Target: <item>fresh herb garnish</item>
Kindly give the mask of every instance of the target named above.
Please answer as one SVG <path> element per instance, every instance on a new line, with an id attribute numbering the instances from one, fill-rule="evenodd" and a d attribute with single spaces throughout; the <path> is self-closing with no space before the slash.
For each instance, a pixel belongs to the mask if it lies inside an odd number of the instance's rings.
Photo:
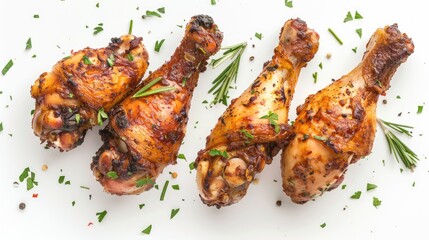
<path id="1" fill-rule="evenodd" d="M 19 181 L 22 182 L 25 180 L 26 180 L 26 183 L 27 191 L 31 190 L 33 187 L 38 185 L 38 183 L 35 179 L 35 173 L 31 171 L 29 167 L 28 167 L 23 170 L 19 177 Z"/>
<path id="2" fill-rule="evenodd" d="M 117 179 L 118 177 L 117 173 L 114 171 L 109 171 L 107 174 L 108 177 L 113 180 Z"/>
<path id="3" fill-rule="evenodd" d="M 321 61 L 319 64 L 320 65 L 318 65 L 321 70 L 323 69 L 323 65 Z"/>
<path id="4" fill-rule="evenodd" d="M 314 82 L 315 83 L 317 83 L 318 77 L 318 72 L 314 72 L 312 75 Z"/>
<path id="5" fill-rule="evenodd" d="M 360 29 L 356 29 L 356 33 L 357 33 L 360 39 L 362 36 L 362 28 L 358 28 Z"/>
<path id="6" fill-rule="evenodd" d="M 160 201 L 163 201 L 164 200 L 168 185 L 169 185 L 169 181 L 167 179 L 166 182 L 164 184 L 160 198 Z"/>
<path id="7" fill-rule="evenodd" d="M 85 186 L 81 186 L 79 187 L 86 190 L 90 190 L 90 188 Z"/>
<path id="8" fill-rule="evenodd" d="M 178 184 L 174 185 L 172 185 L 172 188 L 175 190 L 180 190 L 180 188 Z"/>
<path id="9" fill-rule="evenodd" d="M 320 225 L 321 228 L 325 228 L 326 227 L 326 223 L 324 223 Z"/>
<path id="10" fill-rule="evenodd" d="M 141 232 L 144 234 L 149 235 L 151 231 L 152 227 L 152 225 L 150 225 Z"/>
<path id="11" fill-rule="evenodd" d="M 98 215 L 98 222 L 102 222 L 107 213 L 107 211 L 105 210 L 101 212 L 97 212 L 96 215 L 97 217 Z"/>
<path id="12" fill-rule="evenodd" d="M 99 3 L 98 4 L 97 2 L 96 7 L 99 8 Z"/>
<path id="13" fill-rule="evenodd" d="M 88 65 L 92 65 L 93 64 L 89 58 L 87 57 L 89 56 L 84 55 L 82 58 L 82 59 L 84 63 L 84 64 Z"/>
<path id="14" fill-rule="evenodd" d="M 377 208 L 379 206 L 380 206 L 382 201 L 377 198 L 378 197 L 373 197 L 373 206 Z"/>
<path id="15" fill-rule="evenodd" d="M 189 168 L 191 171 L 195 169 L 195 162 L 191 162 L 189 165 Z"/>
<path id="16" fill-rule="evenodd" d="M 291 0 L 285 0 L 285 6 L 290 7 L 288 8 L 293 8 L 293 1 Z"/>
<path id="17" fill-rule="evenodd" d="M 160 7 L 162 8 L 158 8 L 157 11 L 163 14 L 165 14 L 165 7 Z"/>
<path id="18" fill-rule="evenodd" d="M 98 125 L 100 126 L 102 125 L 104 120 L 107 119 L 108 119 L 108 115 L 107 114 L 104 110 L 104 108 L 100 108 L 98 111 L 97 116 Z"/>
<path id="19" fill-rule="evenodd" d="M 361 195 L 361 191 L 358 191 L 354 193 L 350 198 L 355 199 L 359 199 Z"/>
<path id="20" fill-rule="evenodd" d="M 154 185 L 155 183 L 151 178 L 147 177 L 146 178 L 138 179 L 136 182 L 136 187 L 141 187 L 148 184 L 150 185 Z"/>
<path id="21" fill-rule="evenodd" d="M 95 27 L 93 33 L 95 35 L 99 33 L 104 30 L 102 26 L 103 26 L 103 23 L 99 23 L 98 26 Z"/>
<path id="22" fill-rule="evenodd" d="M 180 155 L 179 153 L 177 157 L 178 159 L 182 159 L 186 161 L 187 161 L 187 160 L 184 154 L 180 153 Z"/>
<path id="23" fill-rule="evenodd" d="M 27 40 L 25 49 L 27 50 L 32 48 L 32 42 L 31 37 Z"/>
<path id="24" fill-rule="evenodd" d="M 241 57 L 248 43 L 244 42 L 229 47 L 221 48 L 226 50 L 221 57 L 213 60 L 210 64 L 214 69 L 220 65 L 228 59 L 234 59 L 220 74 L 212 83 L 213 85 L 211 89 L 210 89 L 208 93 L 212 93 L 216 96 L 212 102 L 214 105 L 221 102 L 225 105 L 227 105 L 228 92 L 230 88 L 232 81 L 236 82 Z"/>
<path id="25" fill-rule="evenodd" d="M 216 0 L 211 0 L 211 5 L 216 5 Z"/>
<path id="26" fill-rule="evenodd" d="M 353 17 L 350 11 L 348 11 L 346 17 L 345 17 L 343 22 L 345 23 L 353 20 Z"/>
<path id="27" fill-rule="evenodd" d="M 327 138 L 326 137 L 314 135 L 313 138 L 320 141 L 327 141 Z"/>
<path id="28" fill-rule="evenodd" d="M 134 58 L 129 52 L 126 56 L 128 60 L 129 62 L 130 60 L 130 62 L 134 60 Z"/>
<path id="29" fill-rule="evenodd" d="M 129 29 L 128 34 L 132 35 L 130 34 L 132 34 L 133 26 L 133 20 L 130 20 Z"/>
<path id="30" fill-rule="evenodd" d="M 61 184 L 64 182 L 65 178 L 65 176 L 60 176 L 58 180 L 58 183 Z"/>
<path id="31" fill-rule="evenodd" d="M 161 18 L 162 17 L 158 12 L 154 11 L 147 10 L 146 13 L 146 15 L 143 15 L 148 17 L 155 16 Z"/>
<path id="32" fill-rule="evenodd" d="M 4 131 L 3 130 L 3 124 L 4 123 L 0 122 L 0 132 Z"/>
<path id="33" fill-rule="evenodd" d="M 114 65 L 115 61 L 115 56 L 112 54 L 111 53 L 107 59 L 107 62 L 110 67 L 112 67 Z"/>
<path id="34" fill-rule="evenodd" d="M 399 158 L 407 168 L 413 170 L 416 166 L 416 164 L 419 159 L 417 155 L 391 131 L 387 128 L 390 128 L 397 132 L 402 133 L 406 135 L 412 137 L 411 133 L 408 129 L 413 129 L 413 127 L 405 125 L 388 122 L 378 118 L 377 121 L 383 130 L 384 133 L 389 146 L 390 153 L 394 154 L 396 160 L 399 162 Z"/>
<path id="35" fill-rule="evenodd" d="M 356 47 L 351 50 L 355 53 L 357 52 L 357 47 Z"/>
<path id="36" fill-rule="evenodd" d="M 40 18 L 39 14 L 35 14 L 34 13 L 33 18 Z"/>
<path id="37" fill-rule="evenodd" d="M 174 218 L 180 210 L 180 208 L 176 208 L 178 209 L 173 209 L 171 210 L 170 219 Z"/>
<path id="38" fill-rule="evenodd" d="M 357 19 L 363 19 L 363 16 L 357 11 L 355 11 L 355 15 L 354 18 Z"/>
<path id="39" fill-rule="evenodd" d="M 159 52 L 161 48 L 161 47 L 163 44 L 165 40 L 166 39 L 163 39 L 159 41 L 157 40 L 155 44 L 154 50 L 157 52 Z"/>
<path id="40" fill-rule="evenodd" d="M 76 124 L 79 124 L 81 119 L 81 115 L 80 114 L 76 114 L 75 117 Z"/>
<path id="41" fill-rule="evenodd" d="M 378 187 L 377 186 L 377 185 L 369 183 L 367 183 L 367 189 L 366 187 L 367 191 L 368 191 L 372 190 Z"/>
<path id="42" fill-rule="evenodd" d="M 212 149 L 209 151 L 209 155 L 212 156 L 220 156 L 226 158 L 228 158 L 228 155 L 226 151 L 221 151 L 217 149 Z"/>
<path id="43" fill-rule="evenodd" d="M 262 33 L 257 33 L 256 31 L 255 36 L 255 37 L 259 39 L 260 40 L 261 40 L 263 36 L 262 37 Z"/>
<path id="44" fill-rule="evenodd" d="M 6 75 L 6 74 L 13 65 L 14 64 L 12 60 L 13 59 L 10 59 L 7 64 L 6 64 L 2 70 L 2 75 Z"/>
<path id="45" fill-rule="evenodd" d="M 144 202 L 143 204 L 139 204 L 139 208 L 140 210 L 145 206 Z"/>
<path id="46" fill-rule="evenodd" d="M 330 28 L 328 28 L 328 30 L 332 35 L 338 42 L 340 45 L 343 45 L 343 42 L 342 41 L 334 31 Z"/>
<path id="47" fill-rule="evenodd" d="M 254 137 L 251 133 L 244 129 L 240 130 L 240 131 L 246 138 L 250 139 L 254 139 Z"/>
<path id="48" fill-rule="evenodd" d="M 136 98 L 143 97 L 159 93 L 168 91 L 175 90 L 175 87 L 171 86 L 166 86 L 157 88 L 153 90 L 149 90 L 151 87 L 157 83 L 162 80 L 162 77 L 158 77 L 156 78 L 143 87 L 137 92 L 132 96 L 132 98 Z"/>
<path id="49" fill-rule="evenodd" d="M 278 118 L 278 114 L 274 113 L 270 111 L 269 112 L 268 114 L 261 117 L 260 119 L 268 119 L 270 124 L 274 127 L 276 133 L 279 133 L 280 131 L 280 127 L 277 122 Z"/>
<path id="50" fill-rule="evenodd" d="M 417 114 L 419 114 L 423 112 L 423 106 L 421 105 L 418 106 Z"/>
<path id="51" fill-rule="evenodd" d="M 74 208 L 75 204 L 75 201 L 72 201 L 72 205 Z"/>

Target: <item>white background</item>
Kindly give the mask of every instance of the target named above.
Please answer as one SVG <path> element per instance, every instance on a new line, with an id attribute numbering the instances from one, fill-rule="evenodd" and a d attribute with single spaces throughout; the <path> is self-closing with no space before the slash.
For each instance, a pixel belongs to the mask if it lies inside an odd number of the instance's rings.
<path id="1" fill-rule="evenodd" d="M 0 69 L 12 58 L 15 64 L 5 76 L 0 75 L 0 120 L 5 128 L 0 134 L 0 148 L 2 169 L 0 175 L 0 239 L 7 239 L 243 239 L 424 239 L 427 233 L 429 165 L 427 160 L 428 138 L 427 122 L 429 109 L 426 105 L 422 114 L 417 114 L 417 106 L 428 102 L 428 34 L 424 20 L 427 14 L 422 1 L 361 1 L 327 0 L 323 1 L 293 0 L 294 8 L 286 7 L 283 0 L 250 1 L 246 0 L 220 0 L 213 7 L 208 0 L 177 1 L 170 0 L 120 1 L 20 0 L 10 1 L 0 0 Z M 137 196 L 112 196 L 103 192 L 101 186 L 94 179 L 89 167 L 92 157 L 101 144 L 97 127 L 88 132 L 84 144 L 69 153 L 61 153 L 56 150 L 46 150 L 32 133 L 30 112 L 34 107 L 34 102 L 29 93 L 30 87 L 38 76 L 71 52 L 89 46 L 96 48 L 106 46 L 110 39 L 128 32 L 129 20 L 134 19 L 133 34 L 143 37 L 150 56 L 150 70 L 154 70 L 168 59 L 182 38 L 184 30 L 175 25 L 185 25 L 191 16 L 199 13 L 210 14 L 224 33 L 224 47 L 245 41 L 249 44 L 243 56 L 236 88 L 230 91 L 231 97 L 237 97 L 257 76 L 266 60 L 270 59 L 277 44 L 280 30 L 286 20 L 299 16 L 320 34 L 320 49 L 312 62 L 302 71 L 291 108 L 291 121 L 295 116 L 295 109 L 306 97 L 347 73 L 360 61 L 367 41 L 376 28 L 395 23 L 415 41 L 415 52 L 398 70 L 385 97 L 380 98 L 377 115 L 383 119 L 415 126 L 413 138 L 400 136 L 422 159 L 413 173 L 408 170 L 391 156 L 381 131 L 377 132 L 372 154 L 350 167 L 346 175 L 344 191 L 340 188 L 304 205 L 293 204 L 282 191 L 278 156 L 258 177 L 259 183 L 251 186 L 246 197 L 240 203 L 219 210 L 201 203 L 196 188 L 194 171 L 190 172 L 188 166 L 205 143 L 205 138 L 226 106 L 218 105 L 207 109 L 204 100 L 211 101 L 212 97 L 208 92 L 212 81 L 222 69 L 208 69 L 201 77 L 193 99 L 187 133 L 181 151 L 189 161 L 179 160 L 177 165 L 168 167 L 157 180 L 161 188 L 166 180 L 181 186 L 179 192 L 169 188 L 164 202 L 159 200 L 161 191 L 155 189 Z M 34 172 L 40 185 L 28 192 L 23 184 L 14 189 L 13 184 L 26 166 Z M 154 10 L 165 6 L 166 13 L 160 18 L 152 17 L 144 20 L 140 17 L 148 10 Z M 343 23 L 346 13 L 358 10 L 365 19 Z M 333 28 L 345 44 L 340 46 L 328 32 L 328 28 Z M 155 40 L 166 39 L 159 54 L 154 51 Z M 98 223 L 96 213 L 104 210 L 108 212 L 103 221 Z M 93 28 L 103 22 L 104 31 L 93 36 Z M 60 175 L 71 181 L 71 185 L 57 184 Z M 349 199 L 355 191 L 363 191 L 360 200 Z M 379 198 L 383 203 L 376 209 L 372 204 L 373 197 Z M 180 212 L 170 221 L 170 213 L 172 208 L 180 208 Z M 151 223 L 153 227 L 149 236 L 140 233 Z M 366 183 L 376 184 L 379 188 L 366 192 Z M 33 48 L 25 51 L 25 43 L 31 36 Z M 318 71 L 318 83 L 313 83 L 312 73 Z M 358 27 L 363 29 L 362 39 L 354 32 Z M 171 179 L 170 170 L 179 173 L 178 179 Z M 24 211 L 18 209 L 20 201 L 28 205 Z M 262 40 L 255 38 L 255 32 L 262 33 Z M 40 169 L 45 163 L 50 168 L 45 172 Z M 330 61 L 325 57 L 327 53 L 333 53 Z M 276 200 L 282 200 L 282 206 L 276 206 Z M 147 204 L 141 211 L 138 206 L 142 203 Z M 32 18 L 34 14 L 39 14 L 39 19 Z M 249 56 L 255 56 L 254 61 L 249 61 Z M 79 188 L 86 185 L 90 190 Z M 323 71 L 318 67 L 322 61 Z M 31 197 L 36 192 L 39 198 Z M 351 51 L 357 46 L 357 53 Z M 384 98 L 388 104 L 381 104 Z"/>

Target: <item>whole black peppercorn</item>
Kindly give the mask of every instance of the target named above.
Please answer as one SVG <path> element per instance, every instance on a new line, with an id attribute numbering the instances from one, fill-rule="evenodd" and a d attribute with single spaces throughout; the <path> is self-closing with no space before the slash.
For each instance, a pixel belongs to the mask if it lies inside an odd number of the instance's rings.
<path id="1" fill-rule="evenodd" d="M 22 202 L 19 204 L 19 209 L 22 210 L 24 210 L 26 206 L 26 204 Z"/>

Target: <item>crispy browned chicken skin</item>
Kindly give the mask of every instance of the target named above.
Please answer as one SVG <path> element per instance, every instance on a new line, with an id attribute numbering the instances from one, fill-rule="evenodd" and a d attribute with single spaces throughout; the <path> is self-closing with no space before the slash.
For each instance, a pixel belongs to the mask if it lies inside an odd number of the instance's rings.
<path id="1" fill-rule="evenodd" d="M 107 112 L 116 104 L 122 100 L 133 90 L 143 76 L 148 66 L 148 54 L 142 43 L 142 39 L 131 35 L 125 35 L 119 38 L 113 38 L 108 47 L 97 49 L 86 48 L 77 52 L 72 53 L 70 57 L 64 58 L 55 65 L 51 71 L 43 73 L 35 82 L 31 89 L 31 96 L 36 100 L 36 104 L 32 124 L 35 135 L 39 136 L 42 142 L 46 141 L 48 147 L 57 147 L 62 151 L 71 150 L 82 143 L 87 130 L 98 123 L 97 116 L 100 108 Z"/>
<path id="2" fill-rule="evenodd" d="M 177 154 L 186 131 L 187 116 L 193 91 L 197 84 L 199 73 L 205 70 L 208 58 L 219 50 L 223 36 L 210 16 L 199 15 L 193 17 L 186 27 L 185 35 L 181 43 L 169 61 L 154 72 L 140 84 L 139 88 L 143 87 L 159 77 L 163 79 L 149 89 L 153 90 L 167 86 L 173 86 L 175 90 L 167 91 L 139 98 L 128 97 L 121 103 L 113 108 L 110 114 L 109 125 L 100 132 L 104 144 L 93 159 L 91 166 L 95 176 L 107 192 L 118 195 L 129 194 L 138 194 L 151 188 L 156 178 L 167 165 L 176 163 Z"/>
<path id="3" fill-rule="evenodd" d="M 379 95 L 384 93 L 390 86 L 390 80 L 401 63 L 405 62 L 409 55 L 413 53 L 414 46 L 410 38 L 400 32 L 395 24 L 376 31 L 367 44 L 367 49 L 360 64 L 348 74 L 315 94 L 308 97 L 303 105 L 297 108 L 297 116 L 293 129 L 295 136 L 285 149 L 282 155 L 282 165 L 283 189 L 293 202 L 304 203 L 320 195 L 325 191 L 336 188 L 342 181 L 348 165 L 357 161 L 371 152 L 376 130 L 376 108 Z"/>
<path id="4" fill-rule="evenodd" d="M 264 68 L 262 72 L 248 89 L 238 98 L 234 100 L 225 112 L 219 119 L 217 124 L 207 138 L 206 148 L 200 151 L 195 163 L 197 167 L 197 183 L 202 201 L 210 206 L 214 205 L 218 207 L 225 206 L 238 202 L 246 193 L 249 186 L 256 174 L 262 171 L 265 165 L 270 163 L 290 134 L 288 123 L 288 111 L 300 70 L 311 60 L 318 49 L 318 34 L 311 29 L 308 29 L 306 23 L 299 19 L 292 19 L 285 23 L 281 31 L 279 44 L 275 49 L 273 58 Z M 264 116 L 270 115 L 271 121 Z"/>

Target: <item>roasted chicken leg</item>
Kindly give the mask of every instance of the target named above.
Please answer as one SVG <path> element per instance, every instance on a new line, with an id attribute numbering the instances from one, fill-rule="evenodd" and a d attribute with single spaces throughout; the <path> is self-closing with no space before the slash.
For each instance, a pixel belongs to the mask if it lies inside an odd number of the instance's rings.
<path id="1" fill-rule="evenodd" d="M 167 165 L 176 163 L 177 154 L 186 131 L 187 116 L 193 91 L 197 84 L 199 73 L 205 70 L 208 58 L 219 50 L 223 36 L 210 16 L 200 15 L 193 17 L 186 27 L 185 35 L 180 45 L 176 50 L 171 59 L 145 79 L 135 92 L 110 111 L 109 125 L 100 132 L 104 144 L 93 159 L 91 166 L 95 176 L 107 192 L 118 195 L 129 194 L 138 194 L 151 188 L 157 177 Z M 147 92 L 161 92 L 138 98 L 134 96 L 143 89 L 147 89 Z M 160 91 L 166 87 L 173 88 L 175 90 Z"/>
<path id="2" fill-rule="evenodd" d="M 297 108 L 297 116 L 293 128 L 295 135 L 283 152 L 281 165 L 284 191 L 295 203 L 304 203 L 320 195 L 327 190 L 335 189 L 342 181 L 349 164 L 357 161 L 371 152 L 376 130 L 376 108 L 379 95 L 384 93 L 390 86 L 390 80 L 401 63 L 405 62 L 409 55 L 413 53 L 414 45 L 410 38 L 406 34 L 402 34 L 395 24 L 378 30 L 373 34 L 367 45 L 367 49 L 360 64 L 348 74 L 315 94 L 308 97 L 303 105 Z"/>
<path id="3" fill-rule="evenodd" d="M 48 147 L 57 147 L 62 151 L 71 150 L 82 143 L 87 130 L 103 119 L 98 112 L 110 110 L 112 106 L 124 99 L 135 87 L 143 76 L 148 66 L 148 54 L 142 43 L 142 39 L 131 35 L 125 35 L 119 38 L 113 38 L 108 47 L 97 49 L 86 48 L 74 53 L 58 62 L 50 72 L 42 74 L 35 82 L 31 89 L 31 95 L 36 101 L 32 124 L 35 135 L 39 136 L 42 142 L 46 141 Z"/>
<path id="4" fill-rule="evenodd" d="M 272 159 L 282 147 L 282 145 L 291 134 L 288 124 L 288 111 L 300 70 L 311 60 L 318 49 L 318 34 L 307 27 L 306 23 L 298 18 L 286 22 L 281 31 L 279 44 L 275 49 L 273 58 L 264 68 L 262 72 L 253 83 L 239 98 L 235 99 L 219 119 L 217 124 L 207 138 L 206 148 L 200 151 L 195 163 L 197 167 L 197 183 L 202 201 L 210 206 L 214 205 L 218 207 L 225 206 L 238 202 L 246 193 L 249 186 L 256 174 L 262 171 L 265 165 L 271 163 Z"/>

